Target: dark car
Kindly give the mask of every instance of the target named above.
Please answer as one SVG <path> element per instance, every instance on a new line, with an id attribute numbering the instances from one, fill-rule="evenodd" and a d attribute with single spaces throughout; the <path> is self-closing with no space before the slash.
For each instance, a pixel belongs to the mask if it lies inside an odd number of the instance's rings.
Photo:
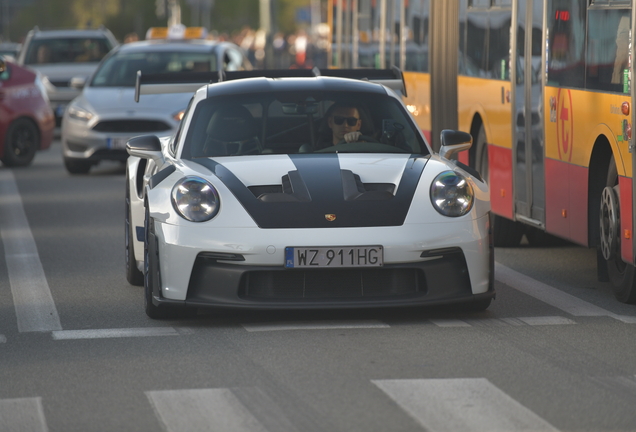
<path id="1" fill-rule="evenodd" d="M 35 72 L 7 61 L 0 57 L 0 160 L 7 166 L 25 166 L 30 164 L 38 150 L 49 148 L 52 141 L 55 122 L 53 113 L 49 105 L 46 93 L 40 76 Z"/>

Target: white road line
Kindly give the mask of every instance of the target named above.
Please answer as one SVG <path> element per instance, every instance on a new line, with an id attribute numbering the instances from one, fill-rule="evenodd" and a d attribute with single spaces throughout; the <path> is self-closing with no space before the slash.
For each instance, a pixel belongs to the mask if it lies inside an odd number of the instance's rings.
<path id="1" fill-rule="evenodd" d="M 155 327 L 151 328 L 134 328 L 112 329 L 75 330 L 52 331 L 52 336 L 54 340 L 65 340 L 88 339 L 137 337 L 162 336 L 178 336 L 179 334 L 173 327 Z"/>
<path id="2" fill-rule="evenodd" d="M 632 375 L 633 376 L 625 376 L 603 377 L 599 377 L 592 379 L 603 384 L 614 391 L 618 389 L 622 389 L 627 392 L 631 393 L 632 396 L 636 395 L 636 376 Z"/>
<path id="3" fill-rule="evenodd" d="M 553 426 L 513 399 L 484 378 L 454 379 L 376 380 L 372 381 L 413 418 L 429 432 L 539 432 L 558 431 Z"/>
<path id="4" fill-rule="evenodd" d="M 0 401 L 0 431 L 23 432 L 47 432 L 48 430 L 41 402 L 41 398 L 36 398 L 4 399 Z"/>
<path id="5" fill-rule="evenodd" d="M 34 332 L 60 330 L 62 329 L 57 310 L 51 294 L 31 231 L 23 207 L 22 202 L 13 173 L 10 169 L 1 169 L 0 174 L 0 233 L 3 242 L 8 273 L 16 313 L 19 332 Z"/>
<path id="6" fill-rule="evenodd" d="M 499 263 L 495 263 L 495 276 L 497 280 L 513 288 L 574 316 L 609 316 L 617 319 L 621 319 L 618 315 L 545 284 L 521 273 L 515 271 Z"/>
<path id="7" fill-rule="evenodd" d="M 502 318 L 501 320 L 506 323 L 513 326 L 523 326 L 524 324 L 523 322 L 516 318 Z"/>
<path id="8" fill-rule="evenodd" d="M 518 319 L 527 324 L 532 326 L 551 325 L 563 325 L 576 324 L 575 322 L 567 318 L 558 316 L 539 316 L 537 317 L 518 317 Z"/>
<path id="9" fill-rule="evenodd" d="M 625 323 L 630 324 L 636 324 L 636 316 L 630 316 L 616 315 L 612 314 L 611 316 L 616 319 Z"/>
<path id="10" fill-rule="evenodd" d="M 157 416 L 163 424 L 168 432 L 188 432 L 201 431 L 230 432 L 267 432 L 265 428 L 247 409 L 233 393 L 230 389 L 207 389 L 148 391 L 146 394 Z"/>
<path id="11" fill-rule="evenodd" d="M 391 327 L 387 324 L 377 321 L 371 320 L 369 321 L 357 321 L 353 322 L 341 321 L 321 321 L 293 322 L 272 324 L 262 323 L 253 323 L 243 324 L 243 327 L 249 332 L 279 331 L 294 330 L 319 330 L 342 329 L 366 329 L 389 328 Z"/>
<path id="12" fill-rule="evenodd" d="M 530 326 L 551 325 L 563 325 L 576 324 L 574 321 L 564 317 L 556 316 L 539 316 L 535 317 L 528 317 L 508 318 L 494 319 L 490 318 L 482 319 L 461 320 L 451 319 L 431 319 L 430 322 L 439 327 L 497 327 L 510 325 L 515 326 L 532 325 Z"/>
<path id="13" fill-rule="evenodd" d="M 429 321 L 439 327 L 471 327 L 471 325 L 465 321 L 452 319 L 432 319 Z"/>

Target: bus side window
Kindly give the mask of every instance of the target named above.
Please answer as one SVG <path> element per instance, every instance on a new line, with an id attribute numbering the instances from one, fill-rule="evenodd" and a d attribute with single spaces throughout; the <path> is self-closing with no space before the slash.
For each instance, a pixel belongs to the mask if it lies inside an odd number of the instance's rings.
<path id="1" fill-rule="evenodd" d="M 549 2 L 547 29 L 549 33 L 548 50 L 548 81 L 549 85 L 579 88 L 584 88 L 585 84 L 584 79 L 585 28 L 587 5 L 587 0 L 576 0 L 563 7 L 561 3 L 554 1 Z"/>
<path id="2" fill-rule="evenodd" d="M 509 64 L 510 50 L 510 30 L 512 13 L 511 9 L 502 9 L 500 10 L 491 10 L 489 14 L 489 39 L 488 62 L 488 68 L 489 76 L 496 79 L 507 80 L 510 78 Z"/>
<path id="3" fill-rule="evenodd" d="M 590 89 L 611 91 L 612 92 L 629 93 L 628 80 L 623 78 L 629 75 L 628 63 L 629 45 L 630 10 L 601 9 L 599 10 L 589 10 L 587 66 L 587 78 L 586 87 Z"/>
<path id="4" fill-rule="evenodd" d="M 470 10 L 467 14 L 466 34 L 466 47 L 464 71 L 469 76 L 487 77 L 487 60 L 486 56 L 488 39 L 487 40 L 488 24 L 488 12 L 483 10 Z"/>

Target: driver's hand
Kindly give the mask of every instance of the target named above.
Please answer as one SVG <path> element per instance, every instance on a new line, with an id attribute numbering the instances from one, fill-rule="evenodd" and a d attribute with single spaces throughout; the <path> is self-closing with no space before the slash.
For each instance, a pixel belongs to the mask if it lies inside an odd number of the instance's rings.
<path id="1" fill-rule="evenodd" d="M 359 137 L 363 134 L 359 131 L 352 131 L 354 132 L 345 133 L 343 137 L 345 142 L 349 143 L 358 141 Z"/>

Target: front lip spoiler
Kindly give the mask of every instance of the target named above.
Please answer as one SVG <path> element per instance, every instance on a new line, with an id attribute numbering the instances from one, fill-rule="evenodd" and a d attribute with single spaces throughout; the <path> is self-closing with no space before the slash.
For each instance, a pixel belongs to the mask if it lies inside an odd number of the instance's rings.
<path id="1" fill-rule="evenodd" d="M 252 302 L 241 304 L 221 304 L 188 300 L 173 300 L 153 295 L 153 305 L 160 307 L 185 307 L 208 308 L 217 308 L 239 310 L 301 310 L 305 309 L 309 310 L 330 309 L 368 309 L 414 307 L 443 306 L 466 304 L 483 300 L 496 298 L 496 291 L 493 289 L 483 293 L 446 299 L 428 300 L 421 301 L 413 300 L 393 300 L 354 302 L 340 302 L 322 301 L 313 303 L 307 302 Z"/>

